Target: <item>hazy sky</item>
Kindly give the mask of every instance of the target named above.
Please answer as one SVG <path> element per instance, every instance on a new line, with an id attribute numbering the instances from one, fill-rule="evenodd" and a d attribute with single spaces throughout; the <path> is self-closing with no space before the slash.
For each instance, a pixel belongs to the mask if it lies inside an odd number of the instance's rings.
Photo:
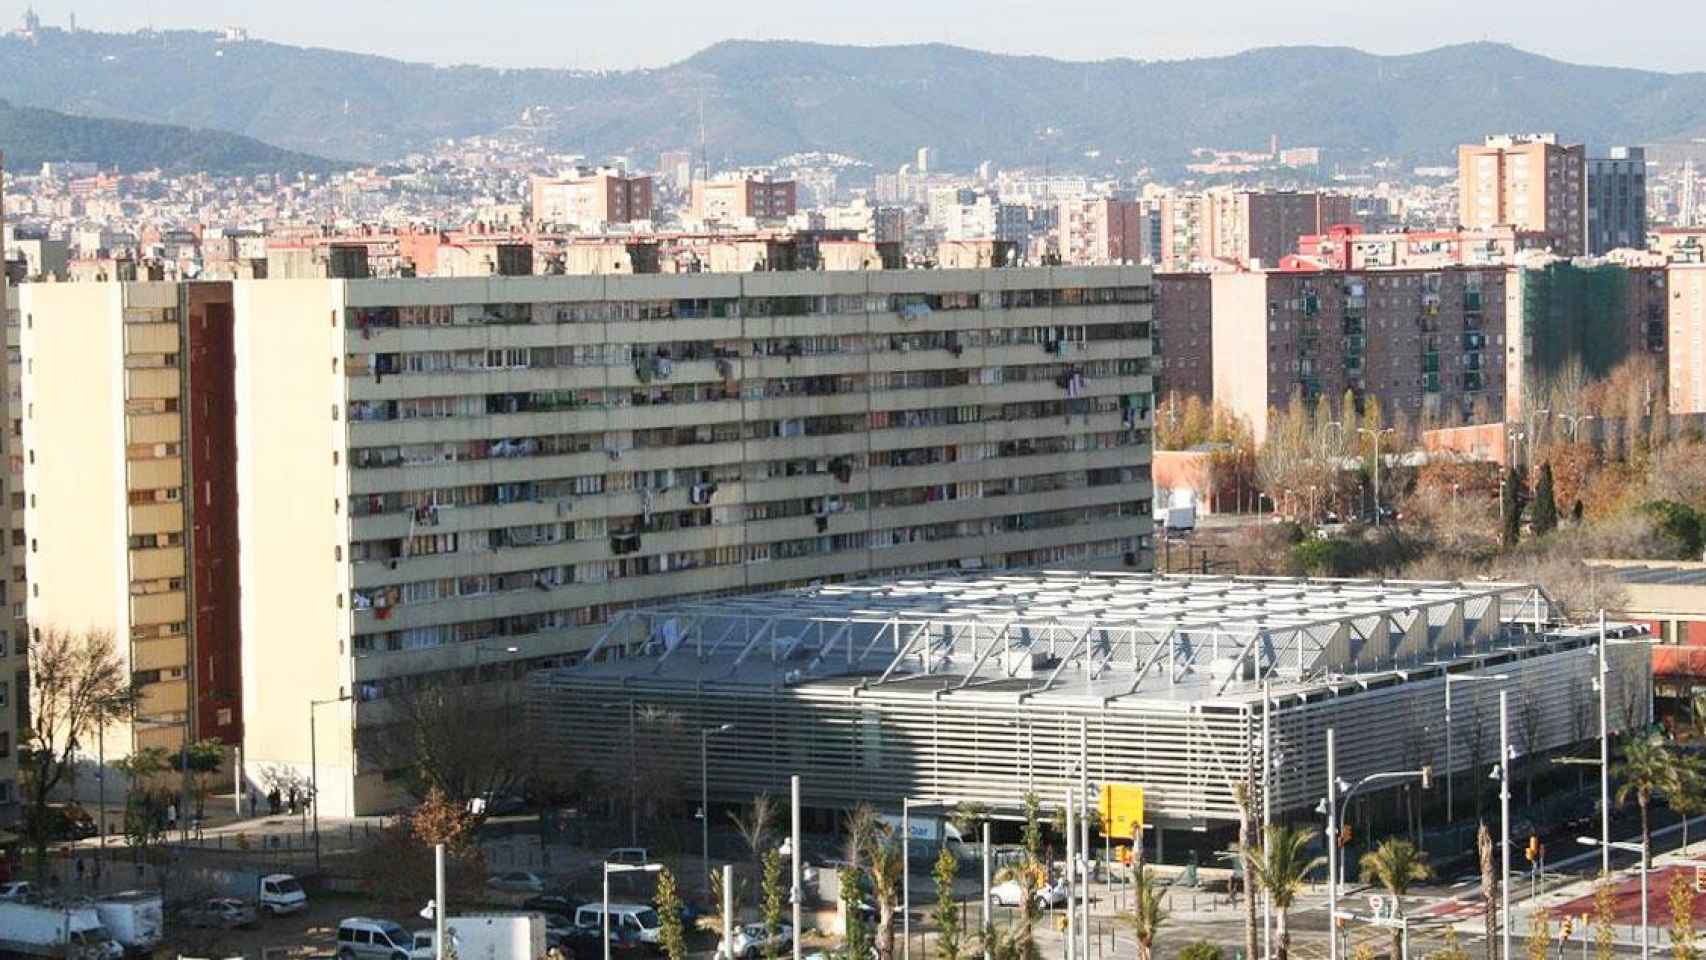
<path id="1" fill-rule="evenodd" d="M 1577 62 L 1681 71 L 1706 70 L 1706 2 L 1679 0 L 1626 4 L 1605 0 L 1312 0 L 1299 4 L 1266 0 L 789 0 L 472 0 L 40 0 L 35 8 L 47 23 L 62 25 L 73 10 L 83 27 L 110 31 L 154 27 L 244 26 L 258 38 L 422 60 L 512 66 L 624 67 L 665 65 L 720 39 L 799 39 L 865 44 L 941 41 L 982 49 L 1082 59 L 1111 57 L 1176 58 L 1229 53 L 1255 46 L 1286 44 L 1349 45 L 1380 53 L 1400 53 L 1471 40 L 1500 40 L 1539 53 Z M 0 0 L 0 14 L 15 22 L 24 4 Z"/>

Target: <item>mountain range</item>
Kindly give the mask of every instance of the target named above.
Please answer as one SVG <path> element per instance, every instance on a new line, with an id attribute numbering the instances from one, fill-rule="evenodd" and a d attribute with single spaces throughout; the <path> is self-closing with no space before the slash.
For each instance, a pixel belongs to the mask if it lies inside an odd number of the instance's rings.
<path id="1" fill-rule="evenodd" d="M 1499 44 L 1473 43 L 1386 57 L 1341 47 L 1275 47 L 1221 57 L 1170 61 L 1111 60 L 1086 62 L 987 53 L 944 45 L 857 47 L 783 41 L 719 43 L 668 67 L 611 72 L 442 66 L 189 31 L 109 33 L 42 30 L 33 37 L 0 37 L 0 69 L 13 102 L 88 117 L 110 117 L 228 131 L 315 156 L 372 163 L 397 158 L 441 138 L 526 130 L 551 148 L 600 158 L 624 154 L 649 167 L 660 149 L 698 149 L 702 122 L 707 152 L 714 162 L 763 162 L 800 151 L 838 152 L 889 168 L 911 159 L 918 145 L 934 146 L 942 166 L 965 168 L 980 161 L 1115 170 L 1133 165 L 1176 168 L 1196 146 L 1259 148 L 1275 135 L 1283 145 L 1323 146 L 1330 157 L 1448 163 L 1453 145 L 1489 132 L 1547 130 L 1594 146 L 1681 140 L 1706 134 L 1706 73 L 1672 74 L 1566 63 Z"/>
<path id="2" fill-rule="evenodd" d="M 0 98 L 0 148 L 10 169 L 29 171 L 48 161 L 85 161 L 126 172 L 159 169 L 171 172 L 208 172 L 220 175 L 322 173 L 340 166 L 323 159 L 275 147 L 239 134 L 152 123 L 70 115 L 35 107 L 20 107 Z"/>

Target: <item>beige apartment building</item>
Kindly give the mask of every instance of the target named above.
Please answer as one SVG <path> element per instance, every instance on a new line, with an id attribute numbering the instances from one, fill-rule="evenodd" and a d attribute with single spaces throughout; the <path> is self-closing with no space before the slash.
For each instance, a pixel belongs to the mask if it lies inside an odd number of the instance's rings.
<path id="1" fill-rule="evenodd" d="M 401 280 L 264 280 L 219 284 L 61 284 L 25 294 L 25 383 L 30 583 L 40 621 L 110 626 L 144 678 L 151 737 L 218 720 L 220 678 L 186 672 L 186 655 L 226 637 L 239 642 L 240 732 L 249 783 L 306 782 L 316 752 L 322 809 L 333 815 L 386 808 L 396 781 L 357 751 L 356 730 L 388 721 L 400 693 L 424 684 L 498 682 L 571 659 L 594 644 L 614 612 L 659 598 L 757 590 L 927 569 L 1049 565 L 1150 568 L 1150 272 L 1145 268 L 1002 269 Z M 186 451 L 225 418 L 236 450 L 222 461 L 238 528 L 228 544 L 215 516 L 200 517 L 203 474 Z M 199 389 L 220 390 L 219 370 L 230 375 L 230 412 L 199 419 Z M 235 577 L 199 596 L 202 566 L 223 568 L 236 544 Z M 196 353 L 197 338 L 213 343 L 229 316 L 229 359 Z M 236 626 L 202 626 L 202 610 L 236 610 Z M 73 446 L 48 442 L 71 421 L 88 424 Z M 76 376 L 51 376 L 76 357 Z"/>
<path id="2" fill-rule="evenodd" d="M 797 185 L 795 181 L 780 181 L 759 177 L 730 177 L 693 183 L 690 214 L 694 220 L 730 223 L 750 220 L 761 224 L 783 221 L 797 212 Z"/>
<path id="3" fill-rule="evenodd" d="M 553 178 L 534 176 L 531 181 L 531 207 L 534 224 L 570 225 L 582 231 L 598 230 L 607 225 L 649 220 L 652 216 L 653 198 L 653 178 L 645 175 L 628 175 L 619 168 L 581 169 L 571 176 Z"/>
<path id="4" fill-rule="evenodd" d="M 143 283 L 27 284 L 21 290 L 23 507 L 31 629 L 109 632 L 138 689 L 137 724 L 107 731 L 104 747 L 109 759 L 147 745 L 175 749 L 185 737 L 238 744 L 242 737 L 237 667 L 241 636 L 236 607 L 236 506 L 230 465 L 235 454 L 231 415 L 230 284 Z"/>
<path id="5" fill-rule="evenodd" d="M 1508 226 L 1521 231 L 1536 231 L 1549 235 L 1553 251 L 1562 256 L 1579 256 L 1587 253 L 1586 147 L 1558 144 L 1555 134 L 1543 134 L 1487 136 L 1483 144 L 1458 146 L 1460 225 L 1473 231 Z"/>

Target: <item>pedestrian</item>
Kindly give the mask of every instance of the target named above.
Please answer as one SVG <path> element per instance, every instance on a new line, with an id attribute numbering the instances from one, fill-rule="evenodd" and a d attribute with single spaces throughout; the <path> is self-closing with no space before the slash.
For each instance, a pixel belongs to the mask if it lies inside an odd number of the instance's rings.
<path id="1" fill-rule="evenodd" d="M 298 789 L 293 785 L 289 788 L 287 809 L 289 813 L 293 815 L 297 812 L 298 802 Z"/>
<path id="2" fill-rule="evenodd" d="M 79 887 L 83 886 L 85 882 L 85 863 L 82 857 L 78 856 L 75 862 L 75 869 L 77 880 Z"/>
<path id="3" fill-rule="evenodd" d="M 279 814 L 281 803 L 281 798 L 279 789 L 275 786 L 269 793 L 268 799 L 270 805 L 271 815 L 276 816 Z"/>
<path id="4" fill-rule="evenodd" d="M 167 829 L 170 830 L 176 829 L 178 813 L 175 802 L 168 804 L 166 813 L 167 819 Z"/>
<path id="5" fill-rule="evenodd" d="M 258 794 L 252 787 L 249 791 L 249 809 L 251 818 L 259 816 L 259 799 Z"/>

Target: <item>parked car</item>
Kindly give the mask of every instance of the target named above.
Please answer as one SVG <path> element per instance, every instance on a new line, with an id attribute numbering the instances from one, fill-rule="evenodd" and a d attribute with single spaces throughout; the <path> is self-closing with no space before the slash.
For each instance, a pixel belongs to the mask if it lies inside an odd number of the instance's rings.
<path id="1" fill-rule="evenodd" d="M 212 898 L 184 909 L 180 915 L 183 922 L 192 927 L 226 929 L 254 926 L 257 918 L 256 910 L 249 904 L 234 898 Z"/>
<path id="2" fill-rule="evenodd" d="M 610 903 L 609 907 L 610 915 L 609 929 L 633 933 L 643 943 L 650 945 L 658 944 L 661 932 L 661 924 L 657 913 L 652 907 L 642 904 Z M 602 924 L 602 903 L 590 903 L 579 908 L 574 916 L 575 924 L 580 927 L 600 928 Z"/>
<path id="3" fill-rule="evenodd" d="M 572 918 L 577 910 L 587 902 L 580 898 L 564 894 L 547 894 L 530 897 L 521 904 L 523 910 L 559 915 Z"/>
<path id="4" fill-rule="evenodd" d="M 552 944 L 562 950 L 575 960 L 603 960 L 603 949 L 600 929 L 596 927 L 574 926 Z M 640 957 L 648 951 L 646 944 L 640 940 L 636 932 L 623 928 L 613 927 L 610 936 L 610 948 L 613 956 Z"/>
<path id="5" fill-rule="evenodd" d="M 337 957 L 341 960 L 408 960 L 414 945 L 414 937 L 398 924 L 392 921 L 362 917 L 351 917 L 340 921 L 337 933 Z"/>
<path id="6" fill-rule="evenodd" d="M 23 901 L 29 899 L 33 894 L 33 885 L 27 881 L 16 881 L 0 885 L 0 901 Z"/>
<path id="7" fill-rule="evenodd" d="M 788 949 L 792 945 L 793 931 L 791 926 L 782 925 L 775 937 L 771 937 L 763 924 L 744 924 L 734 930 L 733 956 L 745 960 L 755 960 L 767 947 L 774 946 L 778 953 Z M 720 937 L 717 949 L 718 955 L 726 955 L 727 943 Z"/>
<path id="8" fill-rule="evenodd" d="M 1021 906 L 1023 896 L 1023 888 L 1017 880 L 1007 880 L 994 886 L 991 890 L 992 899 L 999 905 L 1013 907 Z M 1050 883 L 1035 890 L 1035 900 L 1039 909 L 1047 910 L 1064 905 L 1067 899 L 1063 885 L 1056 883 Z"/>
<path id="9" fill-rule="evenodd" d="M 515 893 L 542 894 L 545 887 L 543 879 L 537 874 L 526 871 L 509 871 L 503 873 L 495 874 L 488 879 L 487 886 L 496 891 Z"/>
<path id="10" fill-rule="evenodd" d="M 650 862 L 647 848 L 631 847 L 609 849 L 605 856 L 605 862 L 614 864 L 641 865 Z"/>

